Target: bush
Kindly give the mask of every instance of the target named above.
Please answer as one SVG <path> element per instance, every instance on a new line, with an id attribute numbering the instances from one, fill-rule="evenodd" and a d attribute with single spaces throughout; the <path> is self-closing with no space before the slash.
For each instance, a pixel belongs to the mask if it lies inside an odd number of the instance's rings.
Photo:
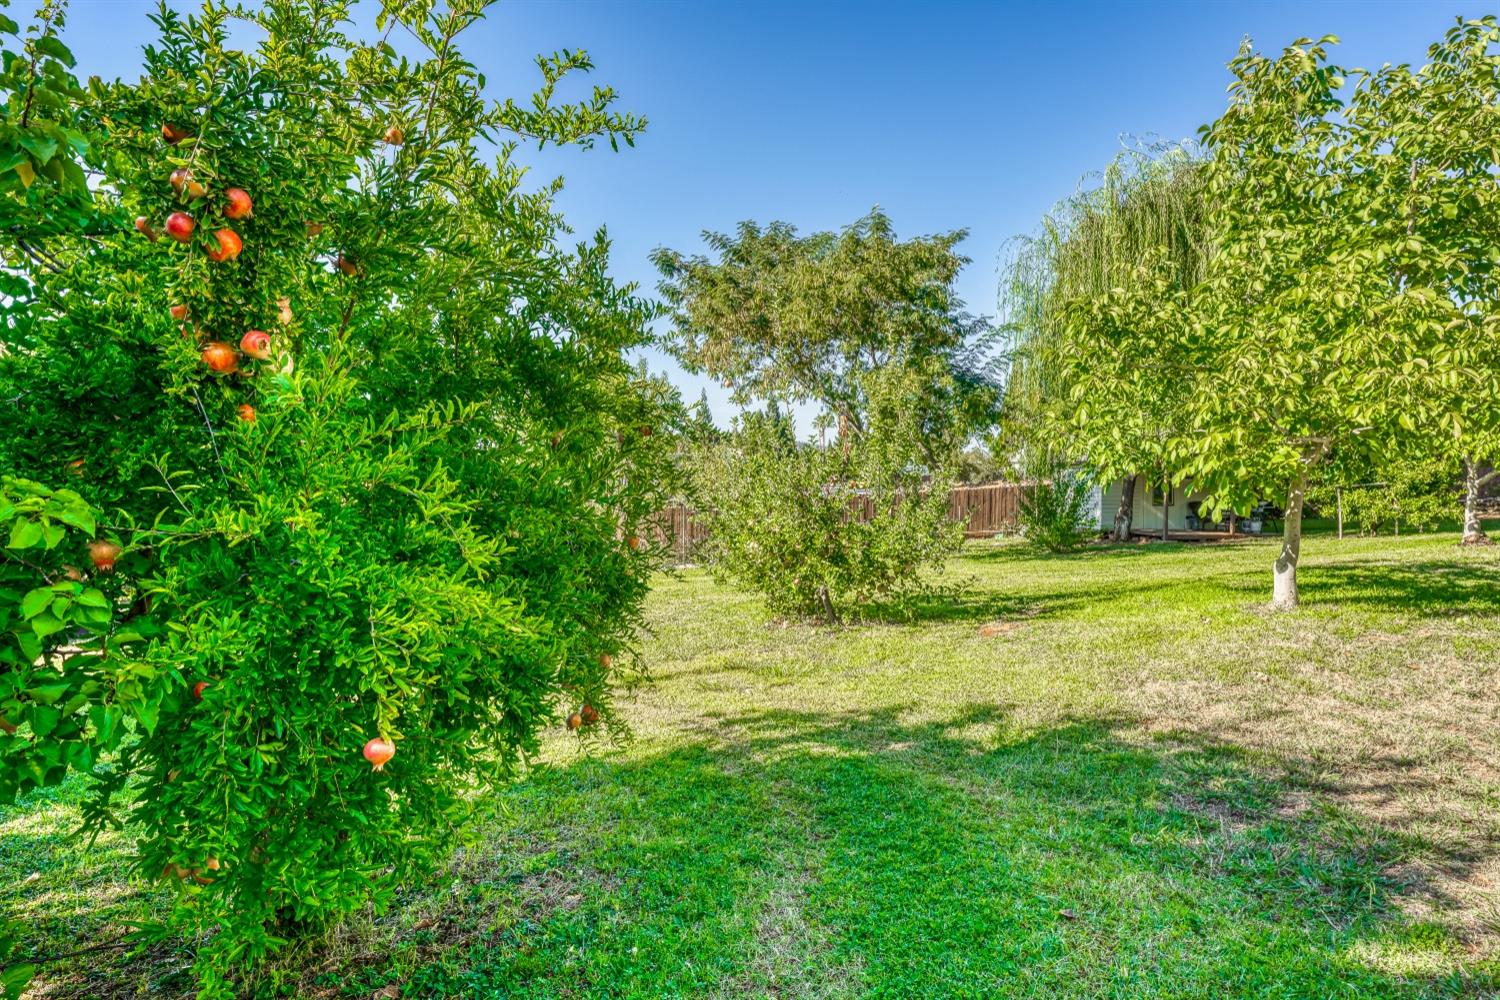
<path id="1" fill-rule="evenodd" d="M 205 996 L 229 995 L 246 965 L 374 900 L 446 849 L 474 791 L 509 775 L 537 746 L 537 732 L 587 703 L 611 726 L 610 689 L 636 672 L 631 655 L 653 558 L 636 529 L 674 490 L 668 428 L 679 408 L 626 362 L 623 353 L 645 343 L 652 307 L 610 282 L 603 239 L 569 251 L 548 191 L 522 193 L 520 168 L 482 144 L 503 131 L 580 144 L 634 137 L 639 121 L 610 112 L 608 90 L 577 106 L 485 104 L 480 77 L 452 40 L 481 13 L 478 3 L 385 4 L 379 21 L 401 21 L 433 50 L 415 60 L 352 36 L 322 2 L 284 0 L 251 15 L 266 39 L 251 52 L 228 47 L 231 14 L 217 3 L 193 19 L 166 11 L 140 83 L 95 84 L 71 98 L 103 181 L 72 231 L 7 231 L 7 260 L 29 262 L 4 288 L 0 388 L 13 421 L 0 443 L 0 466 L 44 483 L 61 475 L 125 547 L 114 575 L 92 574 L 76 596 L 100 591 L 134 637 L 117 668 L 145 686 L 124 717 L 65 712 L 85 746 L 116 745 L 109 767 L 93 751 L 64 751 L 67 764 L 96 777 L 90 824 L 129 823 L 144 874 L 173 884 L 177 903 L 148 934 L 193 933 Z M 30 720 L 0 766 L 6 789 L 22 788 L 21 765 L 44 751 L 47 692 L 8 679 L 2 711 Z M 581 54 L 563 53 L 540 64 L 548 83 L 589 65 Z M 196 217 L 185 242 L 154 237 L 173 211 Z M 394 745 L 389 764 L 361 753 L 372 740 Z M 253 212 L 233 211 L 228 188 L 249 191 Z M 40 180 L 23 197 L 51 198 Z"/>
<path id="2" fill-rule="evenodd" d="M 1019 504 L 1018 517 L 1023 535 L 1031 544 L 1049 552 L 1065 552 L 1077 549 L 1095 532 L 1087 520 L 1088 505 L 1092 492 L 1090 483 L 1068 470 L 1059 470 L 1053 476 L 1030 485 L 1023 490 Z"/>
<path id="3" fill-rule="evenodd" d="M 945 480 L 928 484 L 908 456 L 874 448 L 826 448 L 797 442 L 790 421 L 777 415 L 751 414 L 743 419 L 728 440 L 707 450 L 698 467 L 700 494 L 707 507 L 703 517 L 709 534 L 701 549 L 717 574 L 762 594 L 773 613 L 835 622 L 860 612 L 872 604 L 920 591 L 920 569 L 937 568 L 962 543 L 962 525 L 947 519 L 948 489 Z"/>

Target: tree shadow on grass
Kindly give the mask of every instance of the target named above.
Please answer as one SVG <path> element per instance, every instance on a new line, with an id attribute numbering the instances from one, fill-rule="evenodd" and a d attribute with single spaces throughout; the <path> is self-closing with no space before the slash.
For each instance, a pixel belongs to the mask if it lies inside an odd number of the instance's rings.
<path id="1" fill-rule="evenodd" d="M 1432 561 L 1391 564 L 1373 560 L 1368 563 L 1308 563 L 1299 571 L 1300 585 L 1309 598 L 1319 603 L 1397 610 L 1423 616 L 1450 616 L 1456 613 L 1500 614 L 1500 566 L 1490 564 Z"/>
<path id="2" fill-rule="evenodd" d="M 544 771 L 498 797 L 506 812 L 488 831 L 496 850 L 447 897 L 457 930 L 435 948 L 397 937 L 388 956 L 341 980 L 341 993 L 359 996 L 389 981 L 420 997 L 880 996 L 1460 997 L 1500 988 L 1493 968 L 1465 967 L 1456 942 L 1435 925 L 1409 923 L 1394 904 L 1404 886 L 1391 873 L 1418 848 L 1306 803 L 1301 790 L 1259 770 L 1238 749 L 1186 742 L 1142 746 L 1123 737 L 1112 720 L 1083 720 L 1037 731 L 1018 730 L 1000 707 L 974 706 L 944 721 L 909 723 L 900 709 L 830 716 L 782 710 L 743 714 L 656 755 L 588 760 Z"/>

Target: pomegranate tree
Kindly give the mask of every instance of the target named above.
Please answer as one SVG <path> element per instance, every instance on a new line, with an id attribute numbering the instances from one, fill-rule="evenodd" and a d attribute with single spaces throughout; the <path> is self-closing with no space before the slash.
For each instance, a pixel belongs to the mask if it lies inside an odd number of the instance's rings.
<path id="1" fill-rule="evenodd" d="M 579 145 L 633 138 L 644 123 L 611 109 L 609 93 L 577 105 L 485 102 L 477 70 L 461 54 L 462 30 L 480 15 L 475 3 L 386 4 L 383 15 L 433 43 L 431 52 L 398 56 L 313 0 L 284 0 L 269 13 L 237 15 L 216 1 L 192 20 L 167 11 L 138 83 L 100 83 L 75 95 L 100 177 L 86 220 L 45 237 L 44 256 L 8 255 L 25 274 L 0 351 L 0 392 L 25 426 L 0 438 L 0 466 L 42 481 L 64 475 L 82 500 L 111 515 L 87 533 L 122 544 L 111 574 L 90 570 L 129 624 L 142 707 L 113 722 L 114 768 L 98 771 L 90 817 L 128 821 L 142 875 L 168 873 L 181 902 L 161 932 L 195 953 L 205 995 L 230 994 L 244 965 L 367 904 L 443 855 L 477 784 L 507 779 L 537 744 L 537 733 L 588 705 L 590 732 L 608 729 L 610 693 L 630 670 L 651 559 L 621 543 L 674 491 L 671 435 L 635 432 L 674 425 L 677 402 L 625 358 L 646 341 L 653 308 L 607 278 L 608 243 L 573 244 L 547 194 L 522 190 L 522 169 L 485 138 L 508 133 Z M 35 702 L 23 691 L 0 705 L 24 741 Z M 549 80 L 591 69 L 585 55 L 567 52 L 543 63 Z M 260 49 L 229 44 L 235 16 L 255 19 Z M 174 239 L 153 241 L 131 226 L 137 215 Z M 86 561 L 81 537 L 70 564 Z"/>

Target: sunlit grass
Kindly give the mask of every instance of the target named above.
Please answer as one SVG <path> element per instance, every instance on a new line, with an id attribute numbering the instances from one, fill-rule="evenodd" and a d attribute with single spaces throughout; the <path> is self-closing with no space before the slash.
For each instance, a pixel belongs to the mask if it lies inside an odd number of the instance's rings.
<path id="1" fill-rule="evenodd" d="M 755 598 L 715 586 L 698 570 L 660 579 L 651 600 L 653 684 L 619 705 L 634 741 L 586 754 L 560 731 L 529 778 L 493 796 L 449 870 L 407 894 L 397 912 L 357 921 L 261 980 L 258 990 L 300 996 L 366 996 L 390 984 L 415 997 L 1480 997 L 1500 990 L 1495 954 L 1500 936 L 1500 685 L 1500 563 L 1493 552 L 1459 551 L 1452 535 L 1308 542 L 1301 612 L 1268 613 L 1271 545 L 1134 545 L 1043 559 L 1012 543 L 973 544 L 946 577 L 966 587 L 908 610 L 912 620 L 832 629 L 768 621 Z M 34 918 L 36 949 L 64 949 L 105 936 L 156 898 L 122 874 L 126 843 L 115 837 L 89 851 L 62 838 L 74 817 L 67 792 L 0 814 L 1 902 Z M 184 996 L 183 954 L 153 954 L 127 962 L 107 953 L 46 969 L 38 997 Z"/>

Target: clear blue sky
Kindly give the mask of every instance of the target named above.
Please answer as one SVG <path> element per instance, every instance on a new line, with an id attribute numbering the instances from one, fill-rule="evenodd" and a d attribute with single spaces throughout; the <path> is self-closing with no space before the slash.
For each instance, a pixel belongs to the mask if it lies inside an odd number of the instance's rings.
<path id="1" fill-rule="evenodd" d="M 1277 50 L 1300 36 L 1339 35 L 1336 61 L 1358 66 L 1420 60 L 1457 15 L 1477 16 L 1486 10 L 1441 2 L 1071 3 L 1065 5 L 937 2 L 868 3 L 578 0 L 502 3 L 468 38 L 465 51 L 486 73 L 494 97 L 527 96 L 536 78 L 531 56 L 565 47 L 588 49 L 598 66 L 593 78 L 621 92 L 621 106 L 645 115 L 651 124 L 635 149 L 528 153 L 538 183 L 559 173 L 567 178 L 560 205 L 581 237 L 606 224 L 613 239 L 615 276 L 654 290 L 651 248 L 698 249 L 702 229 L 727 230 L 743 219 L 784 219 L 806 230 L 839 227 L 880 204 L 904 235 L 967 228 L 969 265 L 958 284 L 972 312 L 994 314 L 997 258 L 1007 238 L 1033 229 L 1044 211 L 1117 153 L 1123 137 L 1188 138 L 1223 108 L 1228 77 L 1224 67 L 1246 35 L 1261 49 Z M 146 0 L 74 0 L 68 34 L 83 73 L 134 78 L 151 31 Z M 670 371 L 690 402 L 705 384 L 654 353 L 651 367 Z M 710 402 L 721 423 L 732 413 L 722 389 L 708 384 Z"/>

